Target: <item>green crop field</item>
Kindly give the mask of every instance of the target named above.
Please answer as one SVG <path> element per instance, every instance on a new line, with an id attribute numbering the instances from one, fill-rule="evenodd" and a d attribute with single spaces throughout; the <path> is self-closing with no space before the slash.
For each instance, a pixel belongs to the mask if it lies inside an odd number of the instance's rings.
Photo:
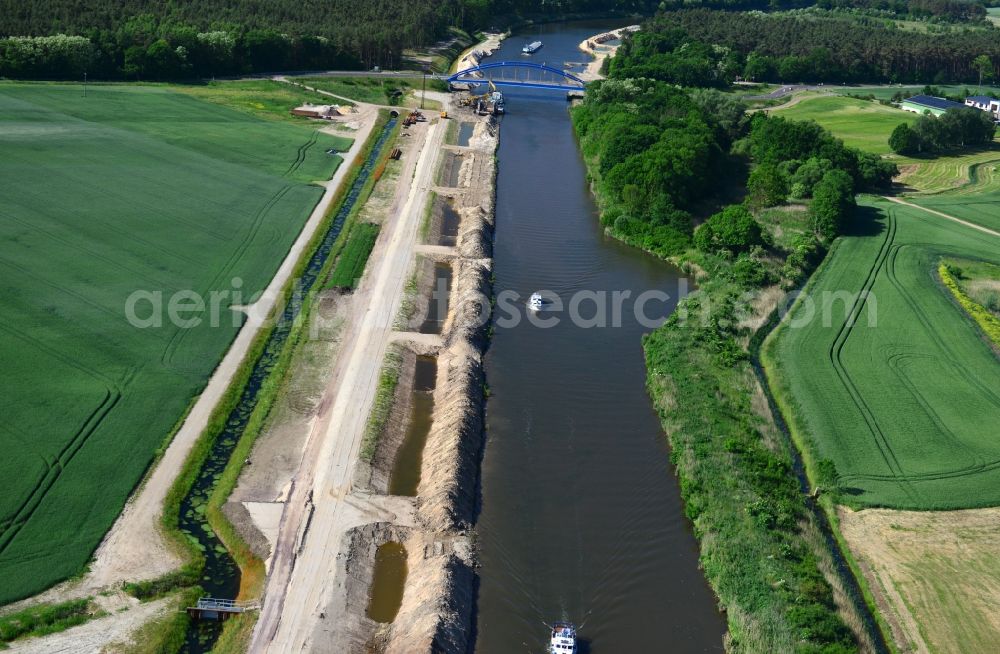
<path id="1" fill-rule="evenodd" d="M 873 102 L 838 96 L 818 96 L 805 99 L 785 109 L 779 107 L 772 110 L 774 114 L 788 119 L 805 120 L 814 120 L 844 141 L 846 145 L 879 154 L 887 154 L 891 152 L 887 142 L 894 128 L 902 123 L 911 123 L 917 118 L 916 114 Z"/>
<path id="2" fill-rule="evenodd" d="M 348 141 L 319 133 L 310 125 L 262 119 L 161 86 L 90 86 L 51 84 L 0 84 L 0 177 L 3 181 L 3 201 L 0 205 L 0 360 L 4 361 L 0 401 L 0 474 L 5 490 L 0 503 L 0 605 L 38 591 L 81 570 L 153 458 L 218 363 L 242 322 L 228 306 L 248 302 L 267 285 L 323 191 L 310 181 L 328 178 L 342 161 L 325 150 L 346 148 Z M 237 289 L 243 296 L 219 295 L 217 327 L 207 307 L 201 324 L 185 329 L 169 320 L 169 301 L 177 291 L 192 290 L 210 303 L 211 293 Z M 136 290 L 149 293 L 135 312 L 139 318 L 154 318 L 154 305 L 163 306 L 162 326 L 136 327 L 126 318 L 127 300 Z"/>
<path id="3" fill-rule="evenodd" d="M 812 466 L 824 460 L 832 461 L 839 475 L 842 501 L 857 506 L 883 506 L 918 509 L 974 507 L 1000 504 L 1000 362 L 979 331 L 939 281 L 936 270 L 942 258 L 956 257 L 1000 263 L 1000 239 L 917 210 L 880 199 L 867 201 L 861 208 L 852 234 L 841 239 L 807 288 L 809 300 L 800 300 L 764 346 L 764 362 L 774 390 Z"/>
<path id="4" fill-rule="evenodd" d="M 936 210 L 949 215 L 982 225 L 1000 232 L 1000 189 L 988 193 L 974 194 L 945 194 L 926 196 L 913 196 L 906 199 L 910 202 Z"/>
<path id="5" fill-rule="evenodd" d="M 913 197 L 917 198 L 927 194 L 942 194 L 954 199 L 964 196 L 983 196 L 1000 190 L 1000 147 L 996 143 L 992 149 L 976 150 L 950 155 L 946 154 L 929 159 L 916 159 L 901 157 L 896 160 L 904 172 L 901 180 L 904 185 L 918 194 Z M 963 199 L 975 201 L 973 197 L 967 197 Z"/>

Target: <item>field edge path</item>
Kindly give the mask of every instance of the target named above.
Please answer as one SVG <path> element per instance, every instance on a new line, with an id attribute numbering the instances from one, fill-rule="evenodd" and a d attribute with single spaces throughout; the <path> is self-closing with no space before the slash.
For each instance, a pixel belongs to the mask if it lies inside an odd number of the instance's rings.
<path id="1" fill-rule="evenodd" d="M 1000 232 L 991 229 L 950 215 L 942 212 L 909 202 L 897 197 L 891 196 L 881 196 L 885 199 L 895 203 L 920 210 L 974 229 L 995 237 L 1000 238 Z"/>

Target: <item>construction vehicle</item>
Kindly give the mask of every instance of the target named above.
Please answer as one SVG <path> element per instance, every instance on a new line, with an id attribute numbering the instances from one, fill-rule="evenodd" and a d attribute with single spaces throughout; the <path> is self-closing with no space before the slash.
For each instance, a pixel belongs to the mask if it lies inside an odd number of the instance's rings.
<path id="1" fill-rule="evenodd" d="M 427 120 L 425 116 L 421 112 L 417 110 L 413 110 L 403 121 L 403 126 L 408 127 L 418 122 L 423 122 Z"/>

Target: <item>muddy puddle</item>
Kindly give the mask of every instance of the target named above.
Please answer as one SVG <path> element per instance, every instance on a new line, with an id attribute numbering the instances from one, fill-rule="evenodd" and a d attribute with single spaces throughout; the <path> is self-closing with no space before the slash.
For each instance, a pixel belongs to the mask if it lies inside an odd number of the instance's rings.
<path id="1" fill-rule="evenodd" d="M 466 122 L 467 123 L 461 123 L 458 134 L 457 145 L 464 147 L 468 147 L 474 131 L 475 124 Z"/>
<path id="2" fill-rule="evenodd" d="M 432 424 L 434 404 L 433 393 L 436 384 L 437 364 L 436 358 L 431 356 L 418 356 L 416 360 L 411 399 L 411 412 L 406 433 L 397 453 L 389 485 L 389 494 L 398 496 L 415 497 L 420 481 L 424 450 Z"/>
<path id="3" fill-rule="evenodd" d="M 367 612 L 368 617 L 378 623 L 391 623 L 395 619 L 401 605 L 407 574 L 407 558 L 406 551 L 402 544 L 397 542 L 388 542 L 378 547 L 376 554 Z"/>
<path id="4" fill-rule="evenodd" d="M 456 246 L 458 234 L 461 221 L 461 216 L 455 208 L 454 204 L 451 200 L 445 199 L 439 199 L 441 215 L 440 232 L 438 239 L 438 245 L 445 246 Z"/>
<path id="5" fill-rule="evenodd" d="M 459 182 L 459 175 L 463 159 L 461 154 L 454 152 L 449 152 L 444 156 L 443 161 L 439 174 L 439 185 L 452 188 L 458 187 Z"/>
<path id="6" fill-rule="evenodd" d="M 427 300 L 428 308 L 426 316 L 419 329 L 419 333 L 426 334 L 441 334 L 444 323 L 448 316 L 449 300 L 452 282 L 453 272 L 450 264 L 443 262 L 437 262 L 434 266 L 434 280 L 430 296 Z"/>

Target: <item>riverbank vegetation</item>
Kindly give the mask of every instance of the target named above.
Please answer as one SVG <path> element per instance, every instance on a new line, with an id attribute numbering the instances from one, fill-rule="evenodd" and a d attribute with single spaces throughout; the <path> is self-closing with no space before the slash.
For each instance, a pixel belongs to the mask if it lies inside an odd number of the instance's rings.
<path id="1" fill-rule="evenodd" d="M 55 604 L 46 604 L 34 606 L 17 612 L 0 616 L 0 649 L 4 649 L 4 644 L 23 638 L 42 636 L 63 631 L 71 627 L 81 624 L 95 617 L 100 617 L 101 612 L 92 606 L 92 598 L 83 598 Z"/>
<path id="2" fill-rule="evenodd" d="M 669 438 L 686 508 L 701 543 L 701 559 L 708 578 L 728 613 L 730 646 L 736 651 L 848 652 L 871 637 L 852 580 L 839 575 L 794 471 L 794 453 L 775 425 L 751 364 L 754 336 L 783 293 L 801 282 L 821 259 L 828 246 L 852 221 L 855 190 L 885 187 L 897 172 L 895 166 L 872 154 L 849 148 L 816 124 L 757 114 L 747 118 L 738 102 L 724 110 L 711 90 L 684 91 L 659 80 L 619 78 L 644 66 L 627 59 L 611 68 L 612 79 L 589 86 L 586 100 L 571 112 L 607 230 L 617 237 L 698 272 L 698 292 L 682 302 L 674 316 L 644 340 L 650 392 Z M 717 180 L 728 177 L 743 188 L 743 201 L 730 205 Z M 666 38 L 668 52 L 685 52 L 683 37 Z M 784 204 L 793 194 L 808 206 Z M 649 58 L 633 49 L 627 57 Z"/>

